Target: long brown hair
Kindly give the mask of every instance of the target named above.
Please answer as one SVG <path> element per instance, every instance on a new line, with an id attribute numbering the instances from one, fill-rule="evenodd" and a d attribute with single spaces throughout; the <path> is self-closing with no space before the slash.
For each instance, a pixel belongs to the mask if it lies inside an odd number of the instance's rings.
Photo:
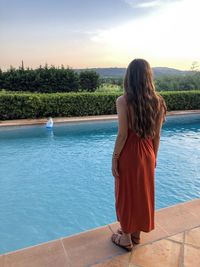
<path id="1" fill-rule="evenodd" d="M 131 61 L 126 71 L 124 79 L 124 88 L 128 103 L 133 107 L 134 115 L 134 123 L 133 123 L 135 132 L 142 138 L 150 137 L 153 138 L 155 134 L 155 128 L 156 122 L 162 107 L 164 108 L 164 115 L 166 115 L 166 111 L 167 109 L 166 104 L 162 96 L 158 94 L 155 90 L 153 79 L 153 74 L 150 65 L 146 60 L 142 59 L 135 59 Z"/>

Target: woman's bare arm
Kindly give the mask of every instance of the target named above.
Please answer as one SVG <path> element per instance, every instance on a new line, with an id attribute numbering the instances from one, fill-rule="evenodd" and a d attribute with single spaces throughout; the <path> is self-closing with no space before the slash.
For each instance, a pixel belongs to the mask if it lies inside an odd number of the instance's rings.
<path id="1" fill-rule="evenodd" d="M 116 102 L 116 106 L 118 117 L 118 132 L 113 153 L 113 159 L 118 159 L 121 152 L 123 148 L 127 138 L 128 124 L 126 108 L 126 104 L 125 100 L 123 96 L 121 96 L 117 98 Z"/>
<path id="2" fill-rule="evenodd" d="M 158 151 L 160 142 L 160 134 L 163 122 L 165 121 L 164 116 L 164 110 L 162 107 L 158 117 L 156 124 L 155 135 L 153 139 L 153 144 L 155 156 L 157 158 Z"/>

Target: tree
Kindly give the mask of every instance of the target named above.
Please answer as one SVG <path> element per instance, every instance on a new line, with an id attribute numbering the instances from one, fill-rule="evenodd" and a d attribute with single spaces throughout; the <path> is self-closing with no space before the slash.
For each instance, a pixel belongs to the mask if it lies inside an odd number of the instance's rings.
<path id="1" fill-rule="evenodd" d="M 194 72 L 199 71 L 199 66 L 197 61 L 193 61 L 192 63 L 191 70 L 192 71 Z"/>
<path id="2" fill-rule="evenodd" d="M 99 87 L 100 83 L 100 77 L 98 73 L 92 70 L 85 70 L 80 72 L 79 77 L 80 88 L 81 90 L 85 90 L 91 92 L 93 92 Z"/>
<path id="3" fill-rule="evenodd" d="M 40 92 L 44 93 L 59 92 L 65 92 L 78 91 L 79 87 L 79 76 L 73 69 L 69 68 L 56 68 L 53 66 L 49 67 L 48 67 L 47 63 L 44 67 L 41 66 L 36 69 L 28 69 L 30 68 L 25 69 L 21 67 L 18 69 L 11 67 L 8 71 L 0 72 L 0 79 L 1 81 L 0 86 L 7 90 L 14 91 L 21 91 Z"/>

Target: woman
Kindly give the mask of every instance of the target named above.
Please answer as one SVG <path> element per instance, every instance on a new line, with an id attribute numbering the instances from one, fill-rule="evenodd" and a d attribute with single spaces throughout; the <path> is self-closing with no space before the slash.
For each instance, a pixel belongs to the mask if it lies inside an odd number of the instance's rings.
<path id="1" fill-rule="evenodd" d="M 138 244 L 140 241 L 140 231 L 149 232 L 155 228 L 154 219 L 154 174 L 156 165 L 156 161 L 160 139 L 160 133 L 162 125 L 165 120 L 167 107 L 164 100 L 155 90 L 151 68 L 148 62 L 143 59 L 134 59 L 128 66 L 124 80 L 124 94 L 117 98 L 116 103 L 118 118 L 118 133 L 115 144 L 112 160 L 112 173 L 115 178 L 115 203 L 117 219 L 120 223 L 121 227 L 113 234 L 111 239 L 115 244 L 124 248 L 129 251 L 133 249 L 133 244 Z"/>

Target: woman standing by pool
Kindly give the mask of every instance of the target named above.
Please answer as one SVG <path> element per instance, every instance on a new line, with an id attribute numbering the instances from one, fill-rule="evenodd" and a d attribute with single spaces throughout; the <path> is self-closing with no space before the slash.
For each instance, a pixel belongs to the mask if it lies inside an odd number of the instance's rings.
<path id="1" fill-rule="evenodd" d="M 115 244 L 124 248 L 129 251 L 133 249 L 133 244 L 138 244 L 140 241 L 140 231 L 149 232 L 155 228 L 154 219 L 155 202 L 154 201 L 154 177 L 156 162 L 160 139 L 160 133 L 162 125 L 165 120 L 166 112 L 167 108 L 164 100 L 159 94 L 155 92 L 151 67 L 147 61 L 143 59 L 135 59 L 128 66 L 124 80 L 124 94 L 116 99 L 116 104 L 118 119 L 118 133 L 115 144 L 112 160 L 112 173 L 115 178 L 115 203 L 117 219 L 120 223 L 121 227 L 112 236 L 112 240 Z"/>

